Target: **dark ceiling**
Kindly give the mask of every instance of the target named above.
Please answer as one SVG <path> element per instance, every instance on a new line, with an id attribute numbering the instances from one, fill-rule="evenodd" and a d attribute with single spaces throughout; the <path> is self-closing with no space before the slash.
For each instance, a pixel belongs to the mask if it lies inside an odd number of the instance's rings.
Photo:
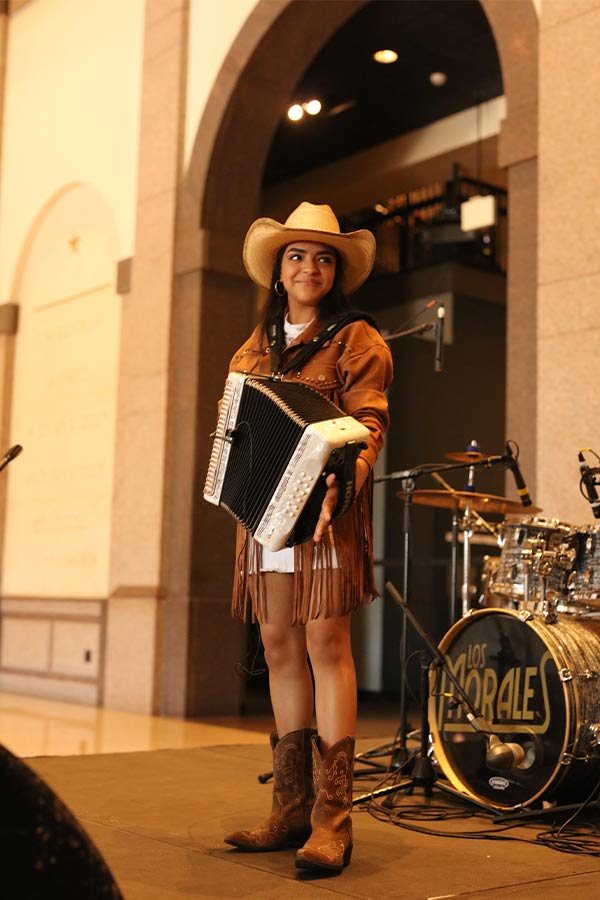
<path id="1" fill-rule="evenodd" d="M 268 186 L 406 133 L 503 93 L 502 77 L 494 38 L 480 3 L 475 0 L 370 0 L 332 38 L 309 65 L 289 102 L 304 102 L 316 96 L 324 105 L 319 116 L 306 116 L 295 124 L 283 116 L 272 145 L 264 174 L 264 185 Z M 381 48 L 394 49 L 400 57 L 394 64 L 379 65 L 372 58 L 373 52 Z M 429 76 L 431 72 L 446 72 L 448 82 L 442 87 L 432 86 Z"/>

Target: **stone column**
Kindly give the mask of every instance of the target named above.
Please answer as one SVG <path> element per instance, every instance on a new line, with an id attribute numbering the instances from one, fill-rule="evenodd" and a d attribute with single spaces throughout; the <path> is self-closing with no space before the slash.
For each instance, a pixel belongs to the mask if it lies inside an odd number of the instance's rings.
<path id="1" fill-rule="evenodd" d="M 9 438 L 12 389 L 14 366 L 14 349 L 18 320 L 18 305 L 9 302 L 0 305 L 0 448 L 8 449 L 7 443 Z M 9 23 L 9 3 L 5 0 L 0 5 L 0 154 L 3 146 L 2 136 L 4 116 L 5 77 Z M 1 559 L 4 540 L 6 497 L 6 478 L 0 480 L 0 557 Z"/>
<path id="2" fill-rule="evenodd" d="M 501 62 L 507 106 L 507 116 L 501 131 L 499 145 L 499 165 L 508 168 L 508 241 L 509 259 L 507 281 L 506 438 L 515 440 L 519 445 L 521 466 L 535 503 L 538 499 L 536 490 L 537 432 L 537 252 L 538 193 L 537 186 L 537 129 L 538 95 L 537 89 L 538 23 L 533 4 L 528 0 L 517 0 L 508 4 L 501 0 L 480 0 L 494 34 Z M 516 497 L 515 486 L 511 475 L 507 472 L 506 491 L 509 496 Z"/>
<path id="3" fill-rule="evenodd" d="M 598 258 L 598 229 L 600 217 L 600 155 L 599 132 L 600 72 L 596 55 L 600 39 L 600 0 L 580 0 L 576 5 L 555 0 L 543 0 L 541 11 L 540 54 L 540 110 L 539 129 L 540 155 L 538 359 L 538 495 L 546 513 L 576 524 L 593 521 L 591 509 L 579 493 L 578 450 L 589 446 L 600 454 L 600 298 L 600 268 Z"/>
<path id="4" fill-rule="evenodd" d="M 148 712 L 162 710 L 161 686 L 163 611 L 172 601 L 164 575 L 168 494 L 168 474 L 171 461 L 168 435 L 175 230 L 181 164 L 187 45 L 188 0 L 146 0 L 141 109 L 136 232 L 131 291 L 123 300 L 111 567 L 111 592 L 108 608 L 106 655 L 105 705 Z M 177 649 L 185 656 L 186 646 Z"/>

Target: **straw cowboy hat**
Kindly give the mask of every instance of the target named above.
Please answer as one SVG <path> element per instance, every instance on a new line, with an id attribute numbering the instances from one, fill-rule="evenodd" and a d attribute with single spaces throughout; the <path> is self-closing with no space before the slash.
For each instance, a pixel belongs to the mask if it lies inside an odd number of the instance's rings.
<path id="1" fill-rule="evenodd" d="M 338 251 L 343 262 L 343 276 L 342 289 L 346 295 L 357 290 L 367 278 L 372 268 L 375 256 L 375 238 L 370 231 L 363 229 L 347 233 L 341 233 L 338 221 L 330 206 L 302 202 L 282 224 L 270 218 L 259 218 L 249 227 L 243 249 L 243 261 L 250 276 L 260 287 L 270 288 L 275 259 L 278 251 L 283 247 L 295 241 L 312 241 L 326 244 Z"/>

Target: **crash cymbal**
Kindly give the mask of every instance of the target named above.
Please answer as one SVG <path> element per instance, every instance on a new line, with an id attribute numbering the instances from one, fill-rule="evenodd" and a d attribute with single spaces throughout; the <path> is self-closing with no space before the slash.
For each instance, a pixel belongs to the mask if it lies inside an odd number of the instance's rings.
<path id="1" fill-rule="evenodd" d="M 468 504 L 472 510 L 482 513 L 509 515 L 520 513 L 527 515 L 532 515 L 541 512 L 541 508 L 531 506 L 525 507 L 518 501 L 514 501 L 505 497 L 466 491 L 428 490 L 417 490 L 412 493 L 412 502 L 421 505 L 443 508 L 465 510 Z M 403 500 L 407 497 L 406 492 L 397 492 L 396 496 Z"/>
<path id="2" fill-rule="evenodd" d="M 488 455 L 478 451 L 468 451 L 466 452 L 450 452 L 444 454 L 444 458 L 457 462 L 470 463 L 478 462 L 487 458 L 488 458 Z"/>

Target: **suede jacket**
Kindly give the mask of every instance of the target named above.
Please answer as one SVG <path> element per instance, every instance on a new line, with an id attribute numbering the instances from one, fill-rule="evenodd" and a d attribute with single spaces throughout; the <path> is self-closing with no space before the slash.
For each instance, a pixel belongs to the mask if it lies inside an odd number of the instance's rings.
<path id="1" fill-rule="evenodd" d="M 293 367 L 285 376 L 286 380 L 294 380 L 317 390 L 369 429 L 367 447 L 359 456 L 368 463 L 369 473 L 349 510 L 333 522 L 325 539 L 318 544 L 308 541 L 294 548 L 294 621 L 301 624 L 317 616 L 342 615 L 377 596 L 373 571 L 372 530 L 372 470 L 381 447 L 389 421 L 386 391 L 392 381 L 392 360 L 389 348 L 377 330 L 364 320 L 356 320 L 346 325 L 297 371 Z M 246 619 L 250 602 L 252 618 L 267 621 L 266 603 L 260 577 L 260 547 L 242 527 L 238 526 L 232 615 L 237 619 Z M 231 359 L 230 371 L 266 375 L 271 374 L 271 347 L 258 326 Z M 313 321 L 300 336 L 286 347 L 281 356 L 280 368 L 285 369 L 294 356 L 320 332 L 322 326 Z M 332 570 L 332 547 L 334 547 L 338 565 Z M 334 590 L 333 571 L 337 572 Z"/>

